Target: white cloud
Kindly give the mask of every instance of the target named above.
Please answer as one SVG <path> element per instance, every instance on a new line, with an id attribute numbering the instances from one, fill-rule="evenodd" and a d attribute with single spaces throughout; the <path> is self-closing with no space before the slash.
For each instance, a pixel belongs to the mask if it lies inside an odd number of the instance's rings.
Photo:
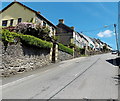
<path id="1" fill-rule="evenodd" d="M 113 35 L 113 31 L 109 30 L 104 30 L 106 31 L 100 32 L 96 35 L 99 37 L 111 37 Z"/>

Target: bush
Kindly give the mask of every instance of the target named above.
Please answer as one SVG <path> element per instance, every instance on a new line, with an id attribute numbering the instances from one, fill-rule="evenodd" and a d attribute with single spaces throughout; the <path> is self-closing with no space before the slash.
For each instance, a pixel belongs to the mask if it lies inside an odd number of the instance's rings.
<path id="1" fill-rule="evenodd" d="M 37 33 L 36 29 L 35 28 L 35 24 L 27 22 L 22 22 L 18 24 L 15 28 L 16 32 L 19 33 L 31 35 L 36 36 L 35 33 Z"/>
<path id="2" fill-rule="evenodd" d="M 0 33 L 2 36 L 2 40 L 5 44 L 5 42 L 12 43 L 10 42 L 15 42 L 15 38 L 20 38 L 21 40 L 22 41 L 28 43 L 26 44 L 37 46 L 43 48 L 51 48 L 53 46 L 52 43 L 45 41 L 33 36 L 29 35 L 18 34 L 18 33 L 7 31 L 9 30 L 2 30 Z"/>
<path id="3" fill-rule="evenodd" d="M 50 33 L 50 29 L 48 27 L 44 26 L 43 26 L 39 23 L 40 24 L 35 24 L 28 22 L 22 22 L 18 24 L 15 29 L 16 29 L 16 32 L 25 34 L 34 36 L 40 38 L 40 39 L 50 41 L 51 39 L 49 35 Z"/>
<path id="4" fill-rule="evenodd" d="M 2 41 L 6 42 L 4 41 L 6 41 L 10 43 L 10 42 L 14 42 L 14 38 L 15 38 L 11 33 L 10 31 L 6 30 L 1 30 L 0 34 L 2 35 Z"/>
<path id="5" fill-rule="evenodd" d="M 73 54 L 73 49 L 67 47 L 60 43 L 58 43 L 59 50 L 66 52 L 70 54 Z"/>
<path id="6" fill-rule="evenodd" d="M 51 48 L 53 46 L 52 43 L 42 40 L 33 36 L 27 35 L 23 35 L 21 36 L 20 36 L 22 40 L 26 42 L 28 44 L 37 46 L 43 48 Z"/>

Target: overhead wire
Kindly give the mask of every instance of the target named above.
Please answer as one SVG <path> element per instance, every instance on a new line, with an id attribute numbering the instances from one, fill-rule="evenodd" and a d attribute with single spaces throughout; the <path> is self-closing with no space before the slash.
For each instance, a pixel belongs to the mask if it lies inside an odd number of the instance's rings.
<path id="1" fill-rule="evenodd" d="M 88 30 L 80 31 L 81 33 L 86 32 L 88 32 L 99 31 L 103 29 L 107 28 L 115 24 L 109 24 L 111 25 L 107 25 L 96 29 Z"/>

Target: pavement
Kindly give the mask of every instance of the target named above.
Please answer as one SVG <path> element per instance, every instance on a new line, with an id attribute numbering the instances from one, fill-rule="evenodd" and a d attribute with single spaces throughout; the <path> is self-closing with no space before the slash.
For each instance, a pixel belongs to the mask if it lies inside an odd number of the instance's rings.
<path id="1" fill-rule="evenodd" d="M 32 71 L 28 73 L 21 74 L 7 78 L 3 78 L 2 81 L 2 98 L 5 99 L 50 99 L 48 100 L 55 99 L 118 99 L 118 81 L 113 78 L 117 76 L 115 75 L 118 75 L 118 66 L 117 66 L 115 61 L 116 55 L 113 55 L 109 53 L 107 54 L 98 55 L 87 57 L 77 58 L 70 60 L 60 62 L 47 67 L 42 69 L 38 69 L 34 71 Z"/>

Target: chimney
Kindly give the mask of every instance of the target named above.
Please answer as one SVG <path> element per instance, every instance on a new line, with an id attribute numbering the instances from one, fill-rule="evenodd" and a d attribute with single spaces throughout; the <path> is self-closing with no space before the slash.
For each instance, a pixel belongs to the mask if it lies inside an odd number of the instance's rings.
<path id="1" fill-rule="evenodd" d="M 65 24 L 64 23 L 64 19 L 59 19 L 59 23 Z"/>
<path id="2" fill-rule="evenodd" d="M 37 13 L 40 14 L 39 10 Z"/>
<path id="3" fill-rule="evenodd" d="M 72 27 L 70 28 L 74 30 L 75 29 L 73 25 Z"/>

